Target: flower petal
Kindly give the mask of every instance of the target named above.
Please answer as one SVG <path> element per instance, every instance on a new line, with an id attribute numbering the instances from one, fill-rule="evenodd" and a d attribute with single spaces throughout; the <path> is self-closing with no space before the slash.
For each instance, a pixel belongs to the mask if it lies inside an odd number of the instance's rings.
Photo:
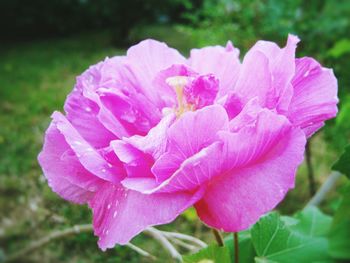
<path id="1" fill-rule="evenodd" d="M 234 93 L 238 95 L 241 100 L 245 103 L 254 97 L 258 97 L 259 102 L 261 106 L 266 106 L 267 102 L 267 99 L 272 91 L 272 80 L 271 73 L 269 67 L 269 61 L 265 54 L 260 51 L 256 50 L 252 50 L 247 53 L 244 58 L 241 68 L 240 74 L 236 84 L 234 88 Z"/>
<path id="2" fill-rule="evenodd" d="M 289 34 L 287 43 L 284 48 L 279 48 L 275 43 L 266 41 L 258 41 L 248 52 L 244 58 L 242 66 L 242 72 L 234 90 L 243 98 L 248 99 L 258 96 L 262 106 L 272 109 L 273 108 L 277 108 L 278 112 L 282 114 L 286 114 L 291 99 L 293 90 L 290 82 L 295 71 L 295 54 L 296 46 L 299 40 L 296 36 L 290 35 Z"/>
<path id="3" fill-rule="evenodd" d="M 166 150 L 167 144 L 167 131 L 169 127 L 175 119 L 175 114 L 171 113 L 163 118 L 158 124 L 158 125 L 151 129 L 146 136 L 141 136 L 137 135 L 119 140 L 112 141 L 111 145 L 116 155 L 123 163 L 129 178 L 140 177 L 148 177 L 155 178 L 151 172 L 151 167 L 154 163 L 154 159 L 158 159 Z"/>
<path id="4" fill-rule="evenodd" d="M 220 83 L 220 87 L 218 97 L 221 97 L 225 95 L 231 90 L 232 90 L 236 82 L 239 75 L 240 67 L 239 54 L 239 50 L 233 47 L 231 42 L 228 42 L 226 48 L 219 46 L 215 46 L 207 47 L 199 49 L 192 49 L 191 52 L 189 62 L 190 65 L 193 69 L 202 74 L 213 74 L 219 79 Z"/>
<path id="5" fill-rule="evenodd" d="M 98 246 L 103 250 L 114 247 L 115 243 L 123 245 L 129 242 L 135 236 L 150 226 L 164 224 L 171 222 L 181 213 L 196 202 L 203 194 L 202 190 L 192 193 L 177 193 L 176 195 L 166 194 L 161 194 L 145 195 L 138 192 L 126 189 L 120 185 L 114 185 L 110 183 L 106 183 L 96 194 L 89 204 L 93 211 L 93 223 L 95 235 L 99 236 Z"/>
<path id="6" fill-rule="evenodd" d="M 221 160 L 223 146 L 221 142 L 216 142 L 203 149 L 191 157 L 187 159 L 179 166 L 178 166 L 176 171 L 171 177 L 164 181 L 158 186 L 149 192 L 176 192 L 180 191 L 193 190 L 199 187 L 212 180 L 212 178 L 220 173 L 222 166 L 222 158 Z M 159 172 L 159 165 L 157 168 L 158 170 L 153 169 L 151 170 L 155 173 Z M 122 181 L 123 185 L 125 185 L 124 183 L 127 179 Z"/>
<path id="7" fill-rule="evenodd" d="M 292 82 L 294 90 L 294 95 L 290 104 L 288 117 L 294 125 L 300 126 L 306 132 L 307 136 L 311 135 L 322 126 L 324 121 L 333 117 L 336 116 L 338 99 L 337 96 L 337 81 L 331 69 L 323 68 L 318 62 L 311 58 L 305 57 L 296 60 L 296 72 Z"/>
<path id="8" fill-rule="evenodd" d="M 169 128 L 168 132 L 169 146 L 169 151 L 174 152 L 179 152 L 185 159 L 199 152 L 200 150 L 214 141 L 216 137 L 216 133 L 220 130 L 228 129 L 228 117 L 224 108 L 219 105 L 212 105 L 193 112 L 187 112 Z"/>
<path id="9" fill-rule="evenodd" d="M 113 182 L 119 182 L 124 176 L 124 170 L 121 165 L 121 163 L 110 163 L 95 149 L 86 141 L 82 137 L 77 131 L 62 114 L 58 112 L 54 112 L 52 116 L 54 124 L 64 137 L 67 143 L 71 148 L 76 155 L 83 166 L 90 172 L 102 179 Z"/>
<path id="10" fill-rule="evenodd" d="M 147 154 L 152 155 L 153 159 L 157 159 L 166 151 L 167 143 L 167 133 L 169 128 L 174 122 L 176 117 L 174 113 L 170 113 L 163 118 L 156 126 L 149 130 L 148 134 L 145 136 L 140 136 L 136 135 L 128 138 L 123 138 L 123 142 L 124 141 L 130 144 L 136 148 Z"/>
<path id="11" fill-rule="evenodd" d="M 95 148 L 100 148 L 107 147 L 112 139 L 116 139 L 116 136 L 107 129 L 105 127 L 100 121 L 97 117 L 99 110 L 98 105 L 94 102 L 86 98 L 82 95 L 81 91 L 76 90 L 71 93 L 67 98 L 64 109 L 67 114 L 67 118 L 74 127 L 81 135 L 81 136 Z"/>
<path id="12" fill-rule="evenodd" d="M 292 128 L 288 121 L 283 121 L 281 116 L 277 116 L 277 124 L 273 119 L 271 114 L 267 114 L 264 110 L 261 120 L 256 123 L 256 131 L 243 131 L 247 128 L 240 130 L 240 135 L 236 134 L 230 135 L 233 137 L 226 136 L 227 142 L 227 159 L 224 168 L 229 170 L 211 182 L 204 196 L 195 206 L 200 218 L 209 226 L 229 232 L 237 232 L 246 229 L 257 221 L 260 216 L 274 208 L 284 197 L 288 190 L 294 186 L 295 173 L 298 166 L 302 161 L 306 140 L 303 132 L 299 129 Z"/>
<path id="13" fill-rule="evenodd" d="M 103 184 L 103 180 L 95 176 L 89 172 L 80 164 L 79 160 L 67 143 L 64 137 L 57 128 L 55 123 L 52 122 L 46 132 L 45 140 L 43 149 L 39 155 L 38 158 L 39 163 L 43 170 L 44 175 L 47 179 L 50 186 L 53 190 L 55 192 L 63 198 L 70 201 L 81 204 L 87 202 L 92 197 L 94 192 Z"/>
<path id="14" fill-rule="evenodd" d="M 290 88 L 289 84 L 294 74 L 295 70 L 295 52 L 298 42 L 300 41 L 299 38 L 293 35 L 289 35 L 286 46 L 283 48 L 279 48 L 275 43 L 267 41 L 258 41 L 250 50 L 258 50 L 263 53 L 269 60 L 269 66 L 273 79 L 272 81 L 274 89 L 276 89 L 276 96 L 280 97 L 284 94 L 286 89 Z M 284 106 L 284 107 L 288 106 L 289 102 Z"/>
<path id="15" fill-rule="evenodd" d="M 152 82 L 159 72 L 169 67 L 174 64 L 185 64 L 186 60 L 177 50 L 170 48 L 164 43 L 149 39 L 143 41 L 127 50 L 127 60 L 126 65 L 129 70 L 137 81 L 139 87 L 142 91 L 142 93 L 156 105 L 160 108 L 164 107 L 164 101 L 161 99 L 162 95 L 160 90 L 156 90 Z"/>
<path id="16" fill-rule="evenodd" d="M 168 131 L 168 151 L 156 161 L 152 169 L 159 183 L 171 177 L 185 160 L 195 155 L 215 141 L 219 130 L 228 130 L 228 117 L 224 108 L 219 105 L 212 105 L 193 112 L 189 112 L 185 114 L 170 127 Z"/>
<path id="17" fill-rule="evenodd" d="M 228 130 L 228 118 L 224 109 L 218 105 L 213 105 L 194 112 L 189 112 L 180 117 L 168 130 L 168 140 L 167 151 L 156 160 L 151 170 L 155 176 L 156 183 L 147 182 L 147 186 L 138 183 L 138 178 L 126 178 L 121 182 L 125 187 L 145 193 L 162 192 L 171 192 L 192 190 L 196 188 L 216 174 L 221 161 L 218 157 L 218 153 L 222 148 L 220 143 L 215 143 L 218 131 L 223 130 Z"/>

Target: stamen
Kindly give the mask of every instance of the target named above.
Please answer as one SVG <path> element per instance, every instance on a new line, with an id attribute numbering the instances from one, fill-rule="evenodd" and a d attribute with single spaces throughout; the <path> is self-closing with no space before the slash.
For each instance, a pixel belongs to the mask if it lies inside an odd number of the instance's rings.
<path id="1" fill-rule="evenodd" d="M 178 116 L 182 115 L 182 113 L 186 111 L 186 107 L 183 96 L 183 90 L 185 86 L 188 82 L 188 77 L 184 76 L 173 76 L 175 77 L 170 77 L 166 79 L 166 83 L 174 88 L 175 91 L 177 96 L 178 105 L 177 114 Z"/>

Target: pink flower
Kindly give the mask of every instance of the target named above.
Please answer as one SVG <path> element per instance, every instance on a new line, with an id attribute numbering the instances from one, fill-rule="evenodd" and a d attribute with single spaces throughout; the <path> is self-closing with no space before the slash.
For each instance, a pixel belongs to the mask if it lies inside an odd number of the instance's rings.
<path id="1" fill-rule="evenodd" d="M 129 49 L 126 56 L 109 58 L 91 67 L 78 78 L 74 89 L 67 99 L 65 105 L 65 115 L 55 112 L 47 132 L 43 149 L 39 156 L 39 161 L 51 188 L 63 198 L 79 204 L 88 204 L 92 209 L 95 234 L 99 237 L 99 246 L 103 249 L 110 248 L 117 244 L 126 244 L 129 240 L 149 226 L 168 223 L 193 204 L 201 220 L 209 226 L 231 232 L 246 229 L 258 220 L 260 216 L 272 209 L 283 199 L 288 190 L 294 187 L 296 168 L 302 162 L 306 139 L 337 113 L 337 82 L 332 70 L 324 68 L 312 58 L 295 59 L 295 50 L 299 39 L 289 35 L 287 45 L 282 49 L 272 42 L 260 41 L 249 50 L 240 64 L 238 50 L 229 42 L 226 47 L 215 46 L 192 50 L 189 60 L 162 43 L 152 40 L 146 40 Z"/>

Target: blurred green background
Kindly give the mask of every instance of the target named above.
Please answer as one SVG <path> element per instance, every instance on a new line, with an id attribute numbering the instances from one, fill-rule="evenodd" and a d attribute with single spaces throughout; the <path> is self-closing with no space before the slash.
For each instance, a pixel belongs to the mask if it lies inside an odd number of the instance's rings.
<path id="1" fill-rule="evenodd" d="M 13 253 L 31 242 L 56 230 L 79 224 L 91 222 L 91 214 L 87 208 L 70 204 L 56 196 L 49 188 L 37 163 L 36 157 L 42 146 L 43 134 L 49 123 L 51 113 L 55 110 L 61 110 L 66 96 L 72 88 L 76 77 L 91 65 L 109 56 L 124 54 L 127 47 L 145 38 L 154 38 L 166 42 L 186 55 L 191 48 L 217 44 L 223 45 L 230 39 L 241 51 L 241 56 L 259 39 L 273 40 L 283 46 L 289 33 L 297 34 L 303 40 L 298 47 L 297 56 L 313 56 L 325 66 L 333 68 L 339 82 L 340 111 L 338 117 L 328 123 L 310 142 L 311 158 L 316 187 L 320 186 L 330 173 L 330 168 L 350 139 L 350 1 L 346 0 L 236 0 L 152 0 L 148 1 L 138 0 L 119 1 L 113 0 L 94 1 L 90 0 L 34 0 L 30 1 L 10 0 L 0 2 L 0 263 L 5 255 Z M 55 241 L 27 255 L 21 262 L 149 262 L 128 248 L 119 246 L 104 253 L 97 248 L 97 238 L 86 233 Z M 296 189 L 290 192 L 278 209 L 285 214 L 291 214 L 305 205 L 310 197 L 307 168 L 304 163 L 298 172 Z M 197 219 L 191 210 L 170 225 L 161 227 L 194 235 L 208 242 L 213 242 L 210 232 Z M 160 257 L 159 262 L 170 262 L 167 254 L 159 249 L 159 245 L 147 236 L 140 235 L 133 242 Z M 338 206 L 337 197 L 342 189 L 342 179 L 329 195 L 321 208 L 331 215 Z"/>

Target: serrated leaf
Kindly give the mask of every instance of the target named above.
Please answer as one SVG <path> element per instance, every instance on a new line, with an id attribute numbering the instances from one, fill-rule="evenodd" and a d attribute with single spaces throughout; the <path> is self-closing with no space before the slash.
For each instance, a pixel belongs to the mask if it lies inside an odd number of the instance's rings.
<path id="1" fill-rule="evenodd" d="M 350 145 L 348 145 L 343 153 L 337 161 L 332 167 L 332 169 L 340 172 L 347 176 L 350 180 Z"/>
<path id="2" fill-rule="evenodd" d="M 288 220 L 288 224 L 281 219 L 278 213 L 274 212 L 262 217 L 254 226 L 251 231 L 252 241 L 258 256 L 254 262 L 266 262 L 295 263 L 293 262 L 304 263 L 322 261 L 330 259 L 327 253 L 328 247 L 328 241 L 324 236 L 327 232 L 329 228 L 329 218 L 320 212 L 316 208 L 312 207 L 305 210 L 298 214 L 294 217 L 297 221 Z M 324 230 L 317 225 L 325 222 Z"/>
<path id="3" fill-rule="evenodd" d="M 206 248 L 205 248 L 194 254 L 185 256 L 184 255 L 183 259 L 185 263 L 227 263 L 231 262 L 229 249 L 226 247 L 220 247 L 216 245 L 211 245 Z"/>
<path id="4" fill-rule="evenodd" d="M 343 196 L 343 199 L 334 217 L 329 235 L 329 241 L 330 245 L 329 250 L 331 255 L 336 258 L 343 259 L 350 259 L 350 184 L 348 184 L 346 188 L 345 192 Z"/>

